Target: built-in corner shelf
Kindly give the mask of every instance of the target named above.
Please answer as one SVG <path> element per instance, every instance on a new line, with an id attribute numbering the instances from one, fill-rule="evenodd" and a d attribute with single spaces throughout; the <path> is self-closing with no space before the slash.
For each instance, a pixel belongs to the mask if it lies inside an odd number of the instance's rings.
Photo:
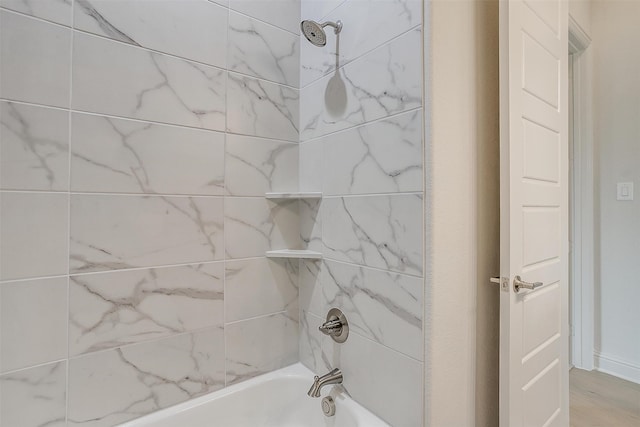
<path id="1" fill-rule="evenodd" d="M 319 252 L 308 250 L 302 250 L 285 249 L 281 250 L 276 250 L 268 251 L 264 254 L 268 258 L 283 258 L 306 259 L 322 259 L 323 255 Z"/>
<path id="2" fill-rule="evenodd" d="M 264 195 L 268 199 L 318 199 L 322 198 L 322 192 L 269 192 Z"/>

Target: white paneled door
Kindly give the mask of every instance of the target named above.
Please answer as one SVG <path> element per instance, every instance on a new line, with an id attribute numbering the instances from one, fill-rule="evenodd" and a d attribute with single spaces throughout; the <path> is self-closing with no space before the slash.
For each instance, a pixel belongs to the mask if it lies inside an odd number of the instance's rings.
<path id="1" fill-rule="evenodd" d="M 568 383 L 568 97 L 568 13 L 566 0 L 504 0 L 500 2 L 501 160 L 501 274 L 502 278 L 500 334 L 500 427 L 569 426 Z M 522 281 L 518 287 L 518 276 Z"/>

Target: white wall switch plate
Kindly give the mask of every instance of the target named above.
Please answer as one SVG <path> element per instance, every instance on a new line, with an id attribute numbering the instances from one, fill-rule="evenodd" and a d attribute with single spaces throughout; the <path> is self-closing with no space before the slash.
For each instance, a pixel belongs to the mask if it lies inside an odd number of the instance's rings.
<path id="1" fill-rule="evenodd" d="M 617 200 L 622 201 L 629 201 L 634 200 L 633 192 L 634 182 L 621 182 L 617 184 Z"/>

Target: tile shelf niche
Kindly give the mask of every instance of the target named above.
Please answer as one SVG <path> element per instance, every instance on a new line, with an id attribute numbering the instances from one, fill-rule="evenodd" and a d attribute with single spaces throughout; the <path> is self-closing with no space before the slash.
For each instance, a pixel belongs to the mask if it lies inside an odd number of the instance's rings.
<path id="1" fill-rule="evenodd" d="M 266 199 L 318 199 L 322 198 L 322 192 L 270 192 L 265 194 Z"/>
<path id="2" fill-rule="evenodd" d="M 284 250 L 277 250 L 267 251 L 264 255 L 268 258 L 284 258 L 307 259 L 322 259 L 323 255 L 319 252 L 308 250 L 306 250 L 282 249 Z"/>
<path id="3" fill-rule="evenodd" d="M 267 251 L 264 255 L 268 258 L 281 258 L 304 259 L 322 259 L 322 253 L 308 250 L 284 249 L 280 250 L 275 250 Z M 322 192 L 269 192 L 264 195 L 268 199 L 276 200 L 293 199 L 322 199 Z"/>

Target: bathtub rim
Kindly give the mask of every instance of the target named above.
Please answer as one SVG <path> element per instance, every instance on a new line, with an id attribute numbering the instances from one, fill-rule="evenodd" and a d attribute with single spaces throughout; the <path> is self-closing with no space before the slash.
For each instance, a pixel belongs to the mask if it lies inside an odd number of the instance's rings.
<path id="1" fill-rule="evenodd" d="M 244 381 L 175 405 L 167 407 L 128 421 L 117 426 L 121 427 L 152 427 L 154 423 L 190 410 L 214 400 L 220 399 L 233 394 L 239 393 L 253 387 L 276 379 L 289 378 L 308 379 L 310 386 L 313 379 L 314 373 L 301 363 L 297 362 L 286 367 L 260 375 Z M 351 411 L 359 424 L 369 427 L 391 427 L 390 425 L 345 393 L 340 393 L 339 406 Z M 318 403 L 318 412 L 321 413 L 320 399 L 316 399 Z"/>

